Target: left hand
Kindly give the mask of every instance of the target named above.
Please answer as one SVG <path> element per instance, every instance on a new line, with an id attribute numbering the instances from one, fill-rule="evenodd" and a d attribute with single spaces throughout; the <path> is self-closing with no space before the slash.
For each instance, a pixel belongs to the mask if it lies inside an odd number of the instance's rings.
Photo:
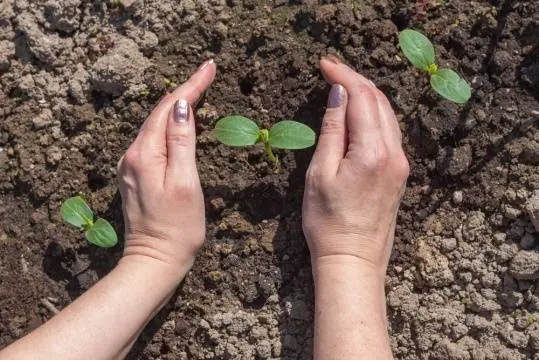
<path id="1" fill-rule="evenodd" d="M 125 247 L 122 261 L 148 262 L 154 266 L 158 265 L 180 280 L 191 267 L 196 253 L 203 243 L 205 236 L 205 226 L 204 201 L 195 161 L 195 121 L 192 108 L 214 79 L 216 72 L 216 65 L 210 60 L 201 65 L 188 81 L 163 98 L 146 120 L 139 134 L 118 164 L 118 170 L 125 225 Z"/>

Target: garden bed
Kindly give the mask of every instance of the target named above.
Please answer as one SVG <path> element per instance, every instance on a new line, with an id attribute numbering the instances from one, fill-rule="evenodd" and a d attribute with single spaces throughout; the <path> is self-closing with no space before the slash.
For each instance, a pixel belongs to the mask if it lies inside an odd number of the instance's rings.
<path id="1" fill-rule="evenodd" d="M 267 127 L 282 119 L 293 119 L 319 129 L 329 89 L 318 69 L 319 57 L 333 52 L 370 79 L 388 96 L 400 121 L 411 172 L 399 215 L 395 245 L 386 283 L 392 348 L 397 359 L 539 359 L 539 240 L 527 209 L 539 211 L 539 1 L 354 1 L 263 1 L 247 0 L 125 1 L 126 9 L 106 1 L 74 0 L 15 0 L 0 4 L 0 347 L 9 344 L 53 316 L 54 309 L 62 309 L 114 267 L 121 253 L 121 244 L 111 250 L 90 246 L 79 232 L 61 222 L 58 211 L 63 200 L 81 191 L 95 211 L 123 230 L 115 164 L 131 143 L 144 119 L 167 90 L 165 79 L 180 84 L 206 58 L 215 58 L 219 74 L 197 109 L 198 165 L 207 204 L 207 240 L 192 271 L 170 304 L 152 321 L 131 352 L 129 359 L 312 359 L 313 290 L 308 251 L 301 229 L 301 208 L 304 174 L 313 151 L 279 152 L 282 168 L 276 173 L 260 147 L 234 150 L 218 143 L 210 131 L 219 117 L 241 113 Z M 448 103 L 427 87 L 428 79 L 405 60 L 397 45 L 398 31 L 409 27 L 421 30 L 435 43 L 439 64 L 456 69 L 473 85 L 472 99 L 464 106 Z"/>

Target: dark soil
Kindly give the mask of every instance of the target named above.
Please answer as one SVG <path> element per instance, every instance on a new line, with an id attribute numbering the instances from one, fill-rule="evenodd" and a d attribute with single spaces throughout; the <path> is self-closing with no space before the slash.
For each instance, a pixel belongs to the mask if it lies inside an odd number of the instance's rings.
<path id="1" fill-rule="evenodd" d="M 539 359 L 539 272 L 525 277 L 514 258 L 531 259 L 528 265 L 539 267 L 539 240 L 526 208 L 539 186 L 539 1 L 323 1 L 185 0 L 138 0 L 126 8 L 113 6 L 110 1 L 72 0 L 17 0 L 0 3 L 0 347 L 6 346 L 53 316 L 43 299 L 62 309 L 114 267 L 122 251 L 121 244 L 109 251 L 88 245 L 81 234 L 60 222 L 58 211 L 63 199 L 82 191 L 96 211 L 119 229 L 123 228 L 115 165 L 136 135 L 139 127 L 166 90 L 163 77 L 180 84 L 205 58 L 216 58 L 219 76 L 198 106 L 198 166 L 207 201 L 207 240 L 192 271 L 171 303 L 152 321 L 131 352 L 129 359 L 310 359 L 312 355 L 312 283 L 308 253 L 301 229 L 301 206 L 304 177 L 312 152 L 278 152 L 283 164 L 277 174 L 268 163 L 261 147 L 238 151 L 218 144 L 210 130 L 217 119 L 228 114 L 243 114 L 267 126 L 282 119 L 294 119 L 319 129 L 329 88 L 319 73 L 318 59 L 331 52 L 373 80 L 392 102 L 404 133 L 405 148 L 412 169 L 398 221 L 396 242 L 386 282 L 392 347 L 397 359 Z M 435 42 L 439 64 L 456 69 L 474 86 L 473 97 L 465 107 L 443 101 L 429 88 L 427 79 L 407 63 L 397 46 L 397 32 L 408 27 L 422 30 Z M 125 64 L 116 64 L 117 78 L 102 80 L 98 63 L 119 48 L 125 38 L 142 70 L 125 70 Z"/>

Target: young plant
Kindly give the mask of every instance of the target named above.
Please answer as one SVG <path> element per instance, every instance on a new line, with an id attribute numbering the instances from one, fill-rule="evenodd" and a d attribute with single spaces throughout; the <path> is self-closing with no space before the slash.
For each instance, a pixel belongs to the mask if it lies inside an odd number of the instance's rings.
<path id="1" fill-rule="evenodd" d="M 242 116 L 229 116 L 219 120 L 216 124 L 214 129 L 214 133 L 217 139 L 224 144 L 231 146 L 238 147 L 250 146 L 258 143 L 262 143 L 269 158 L 274 164 L 278 164 L 278 159 L 273 152 L 272 148 L 295 150 L 307 148 L 313 146 L 315 142 L 315 133 L 310 127 L 304 124 L 294 121 L 287 120 L 281 121 L 272 126 L 270 130 L 262 129 L 252 120 Z"/>
<path id="2" fill-rule="evenodd" d="M 61 207 L 61 216 L 64 221 L 84 231 L 87 240 L 91 243 L 99 247 L 107 248 L 115 246 L 117 243 L 117 235 L 111 224 L 107 221 L 101 218 L 96 218 L 96 217 L 84 199 L 80 196 L 76 196 L 65 200 Z"/>
<path id="3" fill-rule="evenodd" d="M 405 29 L 399 35 L 399 44 L 404 54 L 413 65 L 429 74 L 431 87 L 443 97 L 458 104 L 464 104 L 471 98 L 471 89 L 469 84 L 454 71 L 450 69 L 440 69 L 435 61 L 435 54 L 434 47 L 428 38 L 419 32 L 409 29 Z"/>

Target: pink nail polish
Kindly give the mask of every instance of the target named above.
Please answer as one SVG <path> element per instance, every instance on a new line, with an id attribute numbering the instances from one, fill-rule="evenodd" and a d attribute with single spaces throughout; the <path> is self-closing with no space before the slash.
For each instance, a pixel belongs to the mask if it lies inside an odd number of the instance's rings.
<path id="1" fill-rule="evenodd" d="M 189 118 L 189 105 L 188 101 L 184 99 L 180 99 L 175 102 L 174 107 L 173 113 L 174 119 L 175 122 L 181 124 L 187 123 L 187 122 Z"/>

